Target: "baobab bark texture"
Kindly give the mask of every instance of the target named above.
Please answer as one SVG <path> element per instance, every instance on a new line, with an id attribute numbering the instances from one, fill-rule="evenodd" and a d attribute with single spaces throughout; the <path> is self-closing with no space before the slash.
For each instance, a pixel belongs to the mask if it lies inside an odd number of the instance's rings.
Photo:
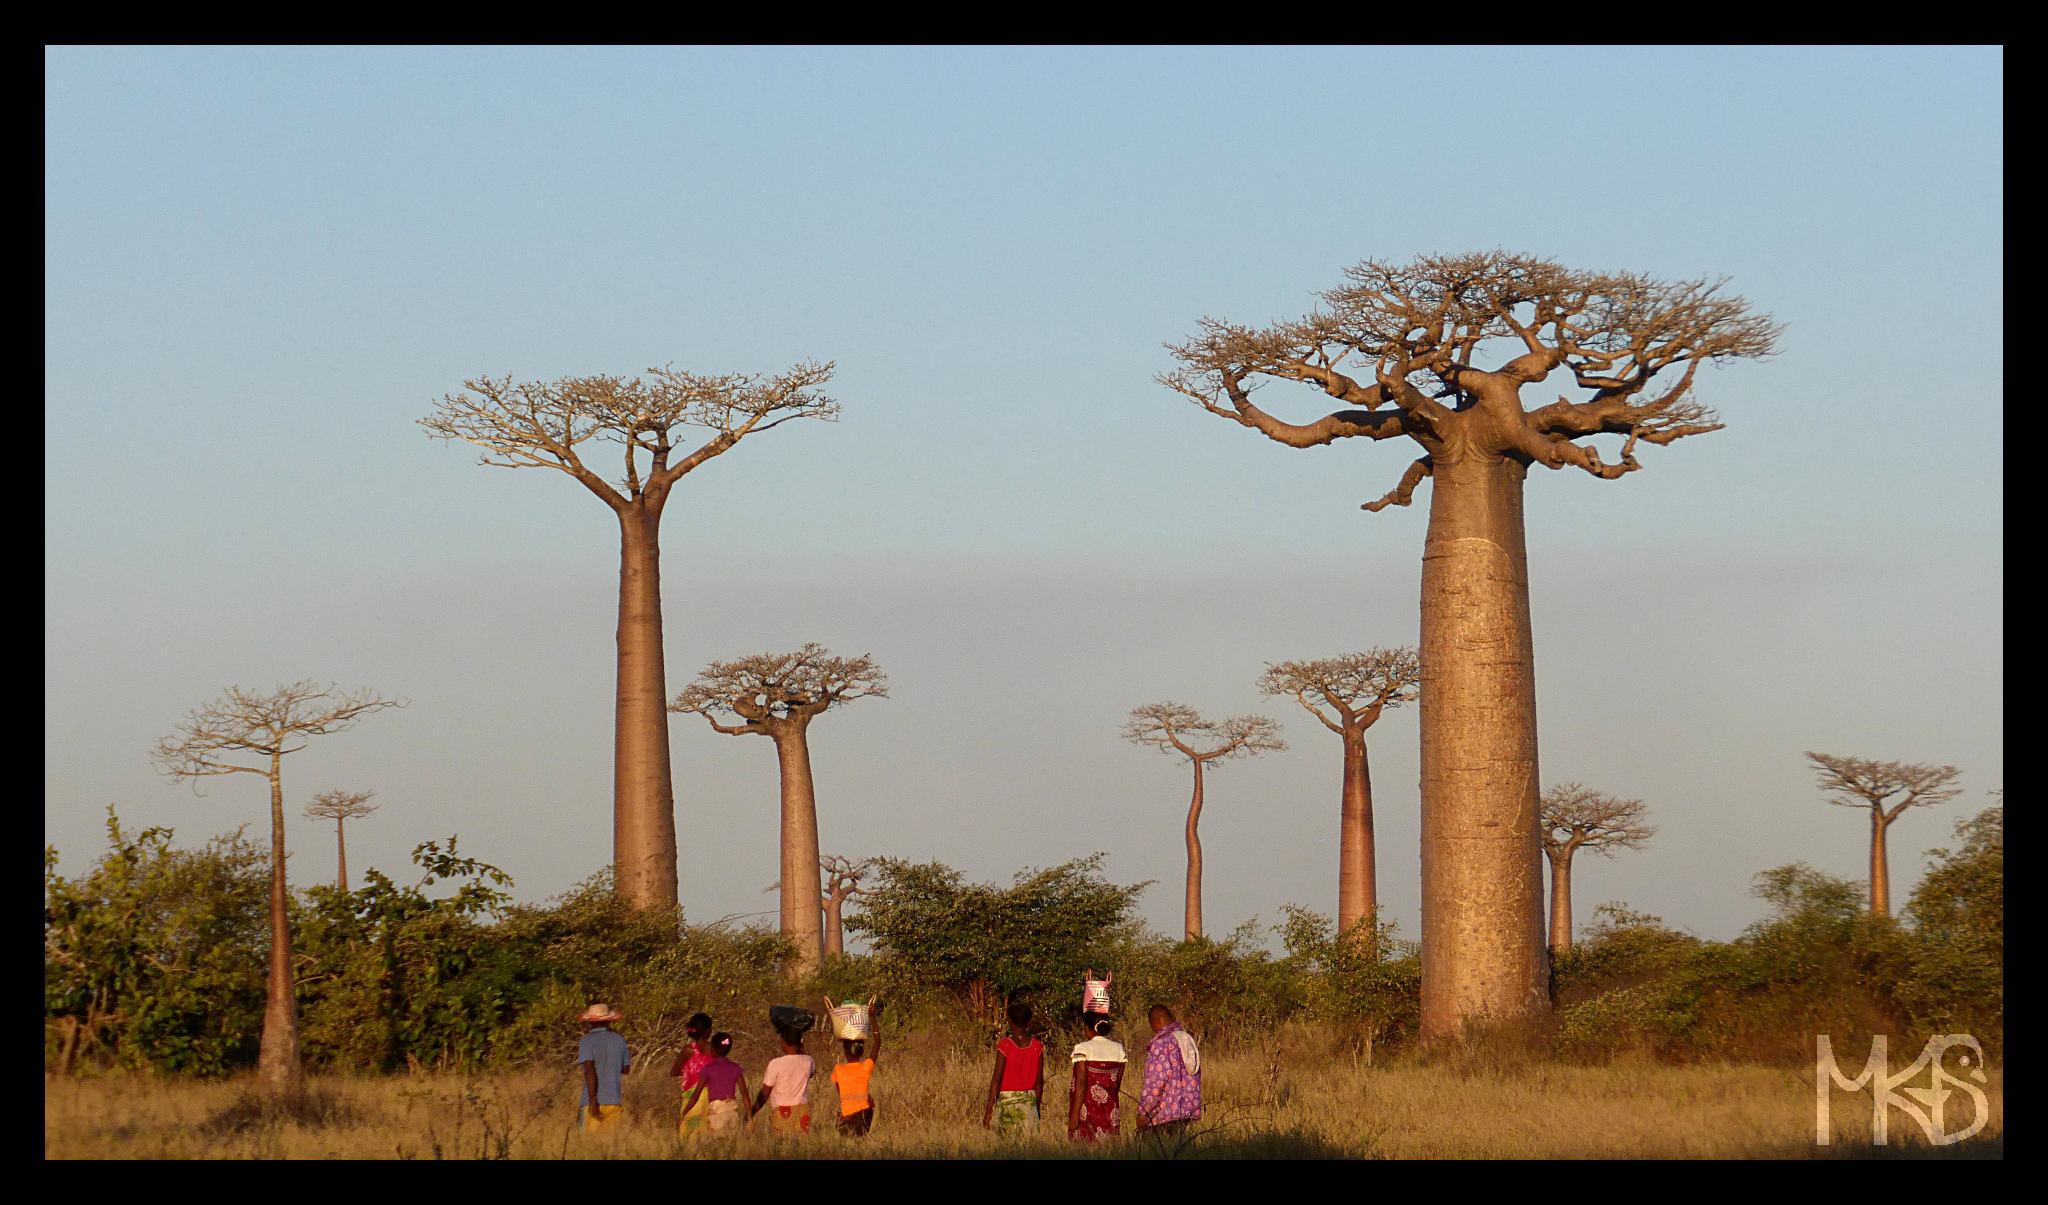
<path id="1" fill-rule="evenodd" d="M 1187 855 L 1184 914 L 1184 939 L 1193 941 L 1203 936 L 1201 893 L 1203 864 L 1198 827 L 1204 800 L 1205 767 L 1208 763 L 1287 749 L 1272 719 L 1254 715 L 1235 716 L 1219 721 L 1206 721 L 1193 708 L 1167 701 L 1134 708 L 1121 732 L 1132 743 L 1156 748 L 1164 754 L 1184 756 L 1193 766 L 1194 786 L 1184 831 Z"/>
<path id="2" fill-rule="evenodd" d="M 445 395 L 421 424 L 435 438 L 463 440 L 484 450 L 479 463 L 496 467 L 556 469 L 574 478 L 613 510 L 621 529 L 614 737 L 614 872 L 619 893 L 635 906 L 674 910 L 679 900 L 674 789 L 668 738 L 660 577 L 659 526 L 667 498 L 681 477 L 734 447 L 742 438 L 796 418 L 835 419 L 838 404 L 817 391 L 832 376 L 832 364 L 801 363 L 781 375 L 702 375 L 666 368 L 648 369 L 651 381 L 599 375 L 513 385 L 511 377 L 469 379 L 462 393 Z M 624 453 L 624 476 L 610 482 L 584 464 L 577 446 L 595 440 L 617 444 Z M 677 459 L 676 439 L 693 426 L 710 431 L 709 439 Z"/>
<path id="3" fill-rule="evenodd" d="M 781 825 L 781 929 L 799 948 L 798 978 L 815 974 L 825 949 L 822 925 L 823 901 L 818 870 L 820 860 L 815 790 L 806 735 L 810 716 L 799 716 L 774 735 L 780 771 Z"/>
<path id="4" fill-rule="evenodd" d="M 288 911 L 281 760 L 281 750 L 272 752 L 269 761 L 270 808 L 272 824 L 270 901 L 270 944 L 267 961 L 266 1009 L 259 1049 L 258 1080 L 273 1092 L 290 1093 L 303 1082 L 296 1028 L 296 1000 L 291 974 L 291 942 Z"/>
<path id="5" fill-rule="evenodd" d="M 1662 445 L 1721 426 L 1690 390 L 1700 362 L 1770 354 L 1779 329 L 1713 281 L 1666 283 L 1635 274 L 1579 272 L 1533 257 L 1495 253 L 1421 257 L 1407 265 L 1368 260 L 1347 271 L 1347 283 L 1321 294 L 1326 307 L 1295 322 L 1256 329 L 1204 318 L 1200 335 L 1173 349 L 1182 366 L 1160 380 L 1207 411 L 1295 448 L 1315 447 L 1342 438 L 1409 439 L 1423 451 L 1388 493 L 1363 507 L 1408 506 L 1423 480 L 1434 480 L 1421 587 L 1422 1037 L 1455 1036 L 1469 1021 L 1530 1017 L 1549 1006 L 1537 830 L 1537 758 L 1533 652 L 1523 525 L 1523 488 L 1529 465 L 1576 468 L 1605 481 L 1638 470 L 1637 442 Z M 1305 383 L 1346 406 L 1306 425 L 1281 421 L 1253 402 L 1259 379 Z M 1525 409 L 1520 392 L 1563 368 L 1590 398 Z M 1606 462 L 1584 438 L 1622 436 L 1618 462 Z"/>
<path id="6" fill-rule="evenodd" d="M 1572 912 L 1570 890 L 1571 850 L 1567 849 L 1561 856 L 1553 855 L 1551 859 L 1551 905 L 1549 943 L 1553 950 L 1567 950 L 1572 942 Z"/>
<path id="7" fill-rule="evenodd" d="M 1349 933 L 1360 920 L 1377 913 L 1376 864 L 1369 757 L 1363 732 L 1344 734 L 1344 761 L 1340 811 L 1338 932 Z"/>
<path id="8" fill-rule="evenodd" d="M 1428 1033 L 1452 1033 L 1464 1017 L 1529 1015 L 1548 1006 L 1548 968 L 1541 933 L 1543 900 L 1537 826 L 1538 775 L 1534 667 L 1522 515 L 1523 466 L 1494 449 L 1468 447 L 1437 456 L 1421 588 L 1421 751 L 1422 1027 Z"/>
<path id="9" fill-rule="evenodd" d="M 1184 928 L 1184 939 L 1193 940 L 1203 937 L 1202 896 L 1202 854 L 1198 829 L 1203 801 L 1203 759 L 1193 759 L 1194 786 L 1185 826 L 1187 865 L 1185 885 Z"/>
<path id="10" fill-rule="evenodd" d="M 660 579 L 659 521 L 667 493 L 665 489 L 618 508 L 621 537 L 615 711 L 614 867 L 618 889 L 628 900 L 657 907 L 674 907 L 678 891 L 677 842 L 668 727 Z"/>

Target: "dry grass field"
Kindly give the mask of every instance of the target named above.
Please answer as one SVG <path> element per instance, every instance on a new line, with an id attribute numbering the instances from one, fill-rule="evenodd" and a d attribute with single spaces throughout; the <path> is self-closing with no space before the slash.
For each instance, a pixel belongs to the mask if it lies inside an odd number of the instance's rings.
<path id="1" fill-rule="evenodd" d="M 1869 1145 L 1870 1094 L 1832 1095 L 1832 1146 L 1813 1145 L 1814 1095 L 1810 1068 L 1742 1066 L 1670 1067 L 1626 1060 L 1599 1067 L 1452 1059 L 1371 1067 L 1347 1058 L 1217 1052 L 1204 1066 L 1207 1114 L 1194 1136 L 1178 1151 L 1129 1140 L 1100 1148 L 1077 1147 L 1062 1138 L 1066 1085 L 1057 1079 L 1047 1087 L 1047 1132 L 1032 1140 L 998 1141 L 978 1126 L 988 1070 L 981 1060 L 915 1046 L 884 1062 L 874 1079 L 879 1118 L 869 1139 L 848 1141 L 829 1131 L 779 1143 L 761 1127 L 732 1140 L 679 1145 L 674 1130 L 678 1099 L 674 1081 L 658 1074 L 631 1077 L 627 1124 L 614 1134 L 587 1138 L 577 1127 L 574 1080 L 568 1070 L 462 1077 L 315 1078 L 305 1101 L 289 1112 L 254 1105 L 248 1081 L 196 1082 L 133 1076 L 87 1076 L 45 1085 L 46 1158 L 293 1158 L 1066 1157 L 1617 1158 L 2002 1157 L 2002 1073 L 1990 1076 L 1990 1120 L 1976 1136 L 1946 1148 L 1930 1148 L 1909 1118 L 1895 1112 L 1889 1147 Z M 1969 1122 L 1971 1103 L 1963 1097 L 1950 1105 L 1951 1131 Z M 821 1124 L 834 1108 L 827 1083 L 812 1096 Z"/>

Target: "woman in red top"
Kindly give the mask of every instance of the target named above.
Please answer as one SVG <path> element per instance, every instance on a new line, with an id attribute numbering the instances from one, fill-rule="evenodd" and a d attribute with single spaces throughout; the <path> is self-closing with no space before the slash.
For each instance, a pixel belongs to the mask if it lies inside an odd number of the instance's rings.
<path id="1" fill-rule="evenodd" d="M 1027 1034 L 1032 1012 L 1028 1004 L 1018 1002 L 1008 1006 L 1009 1033 L 999 1041 L 984 1114 L 984 1128 L 993 1128 L 999 1133 L 1027 1133 L 1035 1131 L 1040 1117 L 1043 1089 L 1043 1043 Z"/>

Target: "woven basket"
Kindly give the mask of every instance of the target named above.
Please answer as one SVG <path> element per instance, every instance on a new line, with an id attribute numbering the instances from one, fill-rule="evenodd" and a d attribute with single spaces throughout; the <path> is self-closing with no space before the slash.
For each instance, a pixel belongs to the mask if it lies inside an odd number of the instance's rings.
<path id="1" fill-rule="evenodd" d="M 836 1037 L 846 1040 L 865 1040 L 870 1034 L 870 1019 L 868 1009 L 862 1005 L 831 1005 L 828 1000 L 828 1010 Z"/>

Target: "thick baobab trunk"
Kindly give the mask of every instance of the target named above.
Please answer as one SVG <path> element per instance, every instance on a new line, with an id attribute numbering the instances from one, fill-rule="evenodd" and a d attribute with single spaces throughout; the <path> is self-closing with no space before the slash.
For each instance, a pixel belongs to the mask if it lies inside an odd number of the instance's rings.
<path id="1" fill-rule="evenodd" d="M 1542 930 L 1535 692 L 1522 502 L 1525 465 L 1468 449 L 1437 455 L 1422 576 L 1420 650 L 1422 966 L 1421 1030 L 1425 1039 L 1456 1035 L 1466 1019 L 1526 1017 L 1548 1008 L 1548 968 Z"/>
<path id="2" fill-rule="evenodd" d="M 287 910 L 286 859 L 280 756 L 273 754 L 270 771 L 272 832 L 270 910 L 271 943 L 268 957 L 267 998 L 259 1050 L 258 1077 L 264 1087 L 276 1093 L 292 1092 L 300 1085 L 302 1075 L 296 1029 L 296 1003 L 291 973 L 289 924 Z"/>
<path id="3" fill-rule="evenodd" d="M 1198 833 L 1199 818 L 1203 803 L 1203 765 L 1201 759 L 1194 759 L 1194 788 L 1186 826 L 1187 864 L 1185 914 L 1185 938 L 1189 940 L 1197 939 L 1203 936 L 1201 899 L 1202 879 L 1202 856 Z"/>
<path id="4" fill-rule="evenodd" d="M 670 757 L 663 649 L 658 533 L 660 502 L 631 503 L 620 512 L 622 537 L 617 652 L 614 825 L 616 882 L 619 892 L 634 905 L 673 908 L 678 900 L 676 832 Z"/>
<path id="5" fill-rule="evenodd" d="M 1363 732 L 1344 732 L 1344 760 L 1341 802 L 1338 933 L 1348 933 L 1359 920 L 1374 913 L 1377 905 L 1372 803 L 1368 755 Z"/>
<path id="6" fill-rule="evenodd" d="M 824 952 L 828 955 L 840 955 L 844 953 L 841 920 L 841 908 L 842 900 L 836 897 L 828 897 L 825 902 L 824 911 Z"/>
<path id="7" fill-rule="evenodd" d="M 1886 831 L 1889 823 L 1878 809 L 1872 808 L 1872 821 L 1870 867 L 1871 913 L 1881 916 L 1889 916 L 1888 892 L 1888 860 L 1886 844 Z"/>
<path id="8" fill-rule="evenodd" d="M 1551 857 L 1551 891 L 1549 943 L 1553 950 L 1569 949 L 1572 939 L 1572 917 L 1570 897 L 1570 881 L 1571 853 Z"/>
<path id="9" fill-rule="evenodd" d="M 781 793 L 781 869 L 780 930 L 793 941 L 797 954 L 784 970 L 793 983 L 817 973 L 821 960 L 823 902 L 819 870 L 820 858 L 813 779 L 804 728 L 799 727 L 775 737 L 780 767 Z"/>
<path id="10" fill-rule="evenodd" d="M 337 817 L 338 869 L 338 886 L 341 891 L 347 892 L 347 882 L 344 825 L 345 821 Z"/>

